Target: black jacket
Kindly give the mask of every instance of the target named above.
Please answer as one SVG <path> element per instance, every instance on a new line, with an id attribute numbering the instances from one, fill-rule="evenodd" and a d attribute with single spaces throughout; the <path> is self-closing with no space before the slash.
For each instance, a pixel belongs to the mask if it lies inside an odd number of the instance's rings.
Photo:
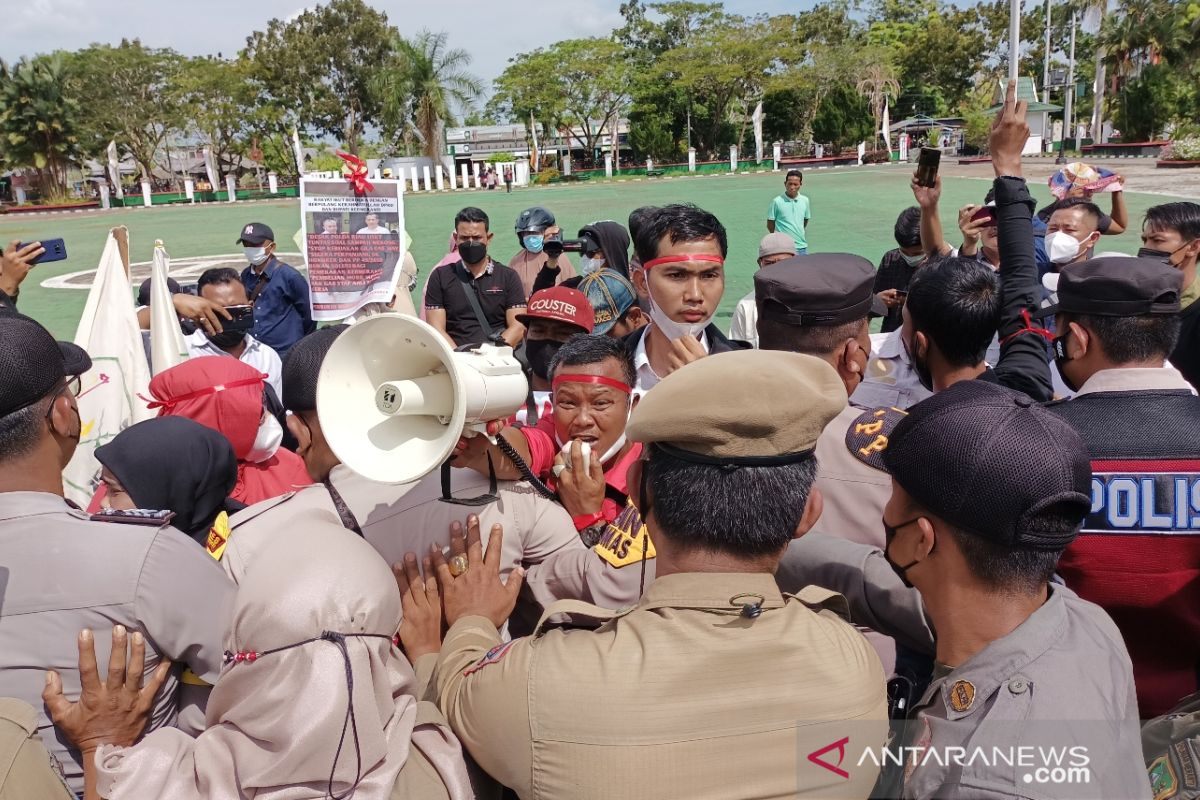
<path id="1" fill-rule="evenodd" d="M 1053 395 L 1046 338 L 1030 329 L 1028 318 L 1036 309 L 1042 292 L 1038 276 L 1032 222 L 1035 204 L 1023 179 L 1001 177 L 994 180 L 1000 268 L 1001 313 L 999 323 L 1000 355 L 993 374 L 1000 384 L 1025 393 L 1039 401 L 1049 401 Z"/>
<path id="2" fill-rule="evenodd" d="M 1200 301 L 1196 301 L 1181 312 L 1180 317 L 1182 323 L 1178 342 L 1169 359 L 1171 363 L 1193 387 L 1200 391 Z"/>

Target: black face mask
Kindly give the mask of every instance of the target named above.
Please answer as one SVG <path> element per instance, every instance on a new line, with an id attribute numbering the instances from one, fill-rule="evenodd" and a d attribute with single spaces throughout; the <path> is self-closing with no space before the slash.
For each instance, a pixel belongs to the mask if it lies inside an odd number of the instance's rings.
<path id="1" fill-rule="evenodd" d="M 1146 247 L 1140 248 L 1137 253 L 1137 257 L 1160 260 L 1169 266 L 1177 268 L 1180 266 L 1171 262 L 1171 257 L 1177 252 L 1188 246 L 1191 242 L 1186 242 L 1174 251 L 1167 251 Z"/>
<path id="2" fill-rule="evenodd" d="M 477 264 L 483 261 L 487 255 L 487 244 L 483 242 L 471 241 L 459 242 L 458 251 L 463 260 L 464 264 L 471 265 Z"/>
<path id="3" fill-rule="evenodd" d="M 224 330 L 219 333 L 206 333 L 207 338 L 218 348 L 224 350 L 229 350 L 237 346 L 244 339 L 245 333 L 239 330 Z"/>
<path id="4" fill-rule="evenodd" d="M 917 522 L 921 517 L 915 517 L 896 526 L 891 526 L 884 520 L 883 524 L 885 535 L 885 546 L 883 552 L 885 560 L 907 588 L 914 588 L 913 584 L 907 579 L 906 574 L 909 569 L 916 565 L 919 561 L 915 560 L 906 565 L 900 565 L 892 559 L 889 552 L 891 543 L 896 536 L 899 529 Z"/>
<path id="5" fill-rule="evenodd" d="M 1059 374 L 1064 384 L 1073 392 L 1077 392 L 1079 388 L 1067 375 L 1064 365 L 1072 358 L 1067 354 L 1066 345 L 1066 341 L 1070 334 L 1069 331 L 1053 339 L 1052 346 L 1055 363 L 1058 369 Z"/>
<path id="6" fill-rule="evenodd" d="M 530 368 L 534 375 L 544 380 L 549 380 L 549 372 L 551 361 L 564 343 L 553 340 L 541 339 L 539 340 L 525 340 L 526 354 Z"/>

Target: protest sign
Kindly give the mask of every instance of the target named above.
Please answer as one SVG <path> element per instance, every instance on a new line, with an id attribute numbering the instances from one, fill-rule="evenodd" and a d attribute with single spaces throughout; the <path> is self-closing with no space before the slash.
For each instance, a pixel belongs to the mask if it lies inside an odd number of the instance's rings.
<path id="1" fill-rule="evenodd" d="M 373 180 L 373 191 L 356 193 L 353 184 L 344 180 L 302 178 L 300 182 L 303 243 L 311 293 L 312 315 L 315 321 L 333 321 L 345 319 L 369 303 L 389 304 L 395 292 L 406 247 L 402 183 L 394 180 Z"/>

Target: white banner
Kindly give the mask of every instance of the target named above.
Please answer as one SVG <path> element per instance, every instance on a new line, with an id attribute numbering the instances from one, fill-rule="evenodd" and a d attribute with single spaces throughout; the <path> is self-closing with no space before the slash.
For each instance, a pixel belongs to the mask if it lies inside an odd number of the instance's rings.
<path id="1" fill-rule="evenodd" d="M 155 244 L 151 281 L 151 349 L 152 371 L 156 375 L 188 359 L 188 352 L 174 307 L 168 283 L 170 258 L 160 239 Z"/>
<path id="2" fill-rule="evenodd" d="M 764 155 L 763 128 L 764 115 L 762 102 L 760 99 L 753 113 L 752 118 L 754 131 L 755 143 L 756 161 L 761 163 Z"/>
<path id="3" fill-rule="evenodd" d="M 94 455 L 95 449 L 108 442 L 126 427 L 154 416 L 135 395 L 147 393 L 150 376 L 141 331 L 138 324 L 130 281 L 120 255 L 120 248 L 113 232 L 109 233 L 75 338 L 75 343 L 89 352 L 94 366 L 82 378 L 78 403 L 82 435 L 73 457 L 63 474 L 66 497 L 82 507 L 87 506 L 97 486 L 100 467 Z"/>
<path id="4" fill-rule="evenodd" d="M 119 167 L 119 161 L 117 149 L 115 141 L 110 141 L 107 149 L 108 167 L 110 180 L 113 185 L 116 197 L 122 199 L 124 197 Z"/>
<path id="5" fill-rule="evenodd" d="M 210 147 L 205 147 L 203 153 L 205 168 L 208 180 L 212 187 L 211 191 L 215 192 L 219 190 L 220 186 L 212 151 Z"/>
<path id="6" fill-rule="evenodd" d="M 883 110 L 881 128 L 881 134 L 884 140 L 886 148 L 890 154 L 892 150 L 890 139 L 890 117 L 887 99 L 885 97 L 885 106 Z"/>
<path id="7" fill-rule="evenodd" d="M 297 128 L 293 128 L 292 137 L 292 144 L 298 169 L 298 175 L 303 176 L 305 169 L 305 161 L 303 151 L 299 137 Z"/>
<path id="8" fill-rule="evenodd" d="M 348 180 L 308 179 L 300 180 L 301 222 L 305 262 L 307 266 L 313 319 L 321 322 L 347 319 L 369 303 L 389 304 L 395 293 L 407 247 L 403 198 L 403 180 L 372 180 L 374 190 L 358 195 Z"/>

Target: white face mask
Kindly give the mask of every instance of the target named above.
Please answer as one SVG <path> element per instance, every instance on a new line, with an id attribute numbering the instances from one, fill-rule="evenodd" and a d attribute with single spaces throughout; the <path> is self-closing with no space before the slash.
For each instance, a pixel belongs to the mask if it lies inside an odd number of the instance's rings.
<path id="1" fill-rule="evenodd" d="M 605 260 L 604 256 L 590 257 L 585 256 L 581 258 L 581 268 L 584 276 L 589 275 L 603 268 L 605 264 Z"/>
<path id="2" fill-rule="evenodd" d="M 1081 242 L 1068 233 L 1061 231 L 1056 231 L 1046 235 L 1045 240 L 1046 253 L 1050 261 L 1055 264 L 1065 264 L 1075 259 L 1080 253 Z"/>
<path id="3" fill-rule="evenodd" d="M 698 337 L 705 328 L 711 323 L 712 315 L 696 323 L 682 323 L 672 320 L 654 300 L 650 289 L 649 276 L 646 275 L 646 284 L 649 301 L 649 314 L 653 323 L 668 339 L 673 340 L 687 336 Z"/>
<path id="4" fill-rule="evenodd" d="M 902 258 L 908 266 L 913 267 L 917 266 L 920 263 L 925 260 L 925 254 L 923 253 L 913 256 L 901 253 Z"/>
<path id="5" fill-rule="evenodd" d="M 260 463 L 268 460 L 275 455 L 281 445 L 283 433 L 282 428 L 276 418 L 268 412 L 260 423 L 253 446 L 245 460 L 254 463 Z"/>
<path id="6" fill-rule="evenodd" d="M 265 247 L 244 247 L 244 253 L 245 257 L 249 263 L 255 266 L 263 264 L 268 258 Z"/>

